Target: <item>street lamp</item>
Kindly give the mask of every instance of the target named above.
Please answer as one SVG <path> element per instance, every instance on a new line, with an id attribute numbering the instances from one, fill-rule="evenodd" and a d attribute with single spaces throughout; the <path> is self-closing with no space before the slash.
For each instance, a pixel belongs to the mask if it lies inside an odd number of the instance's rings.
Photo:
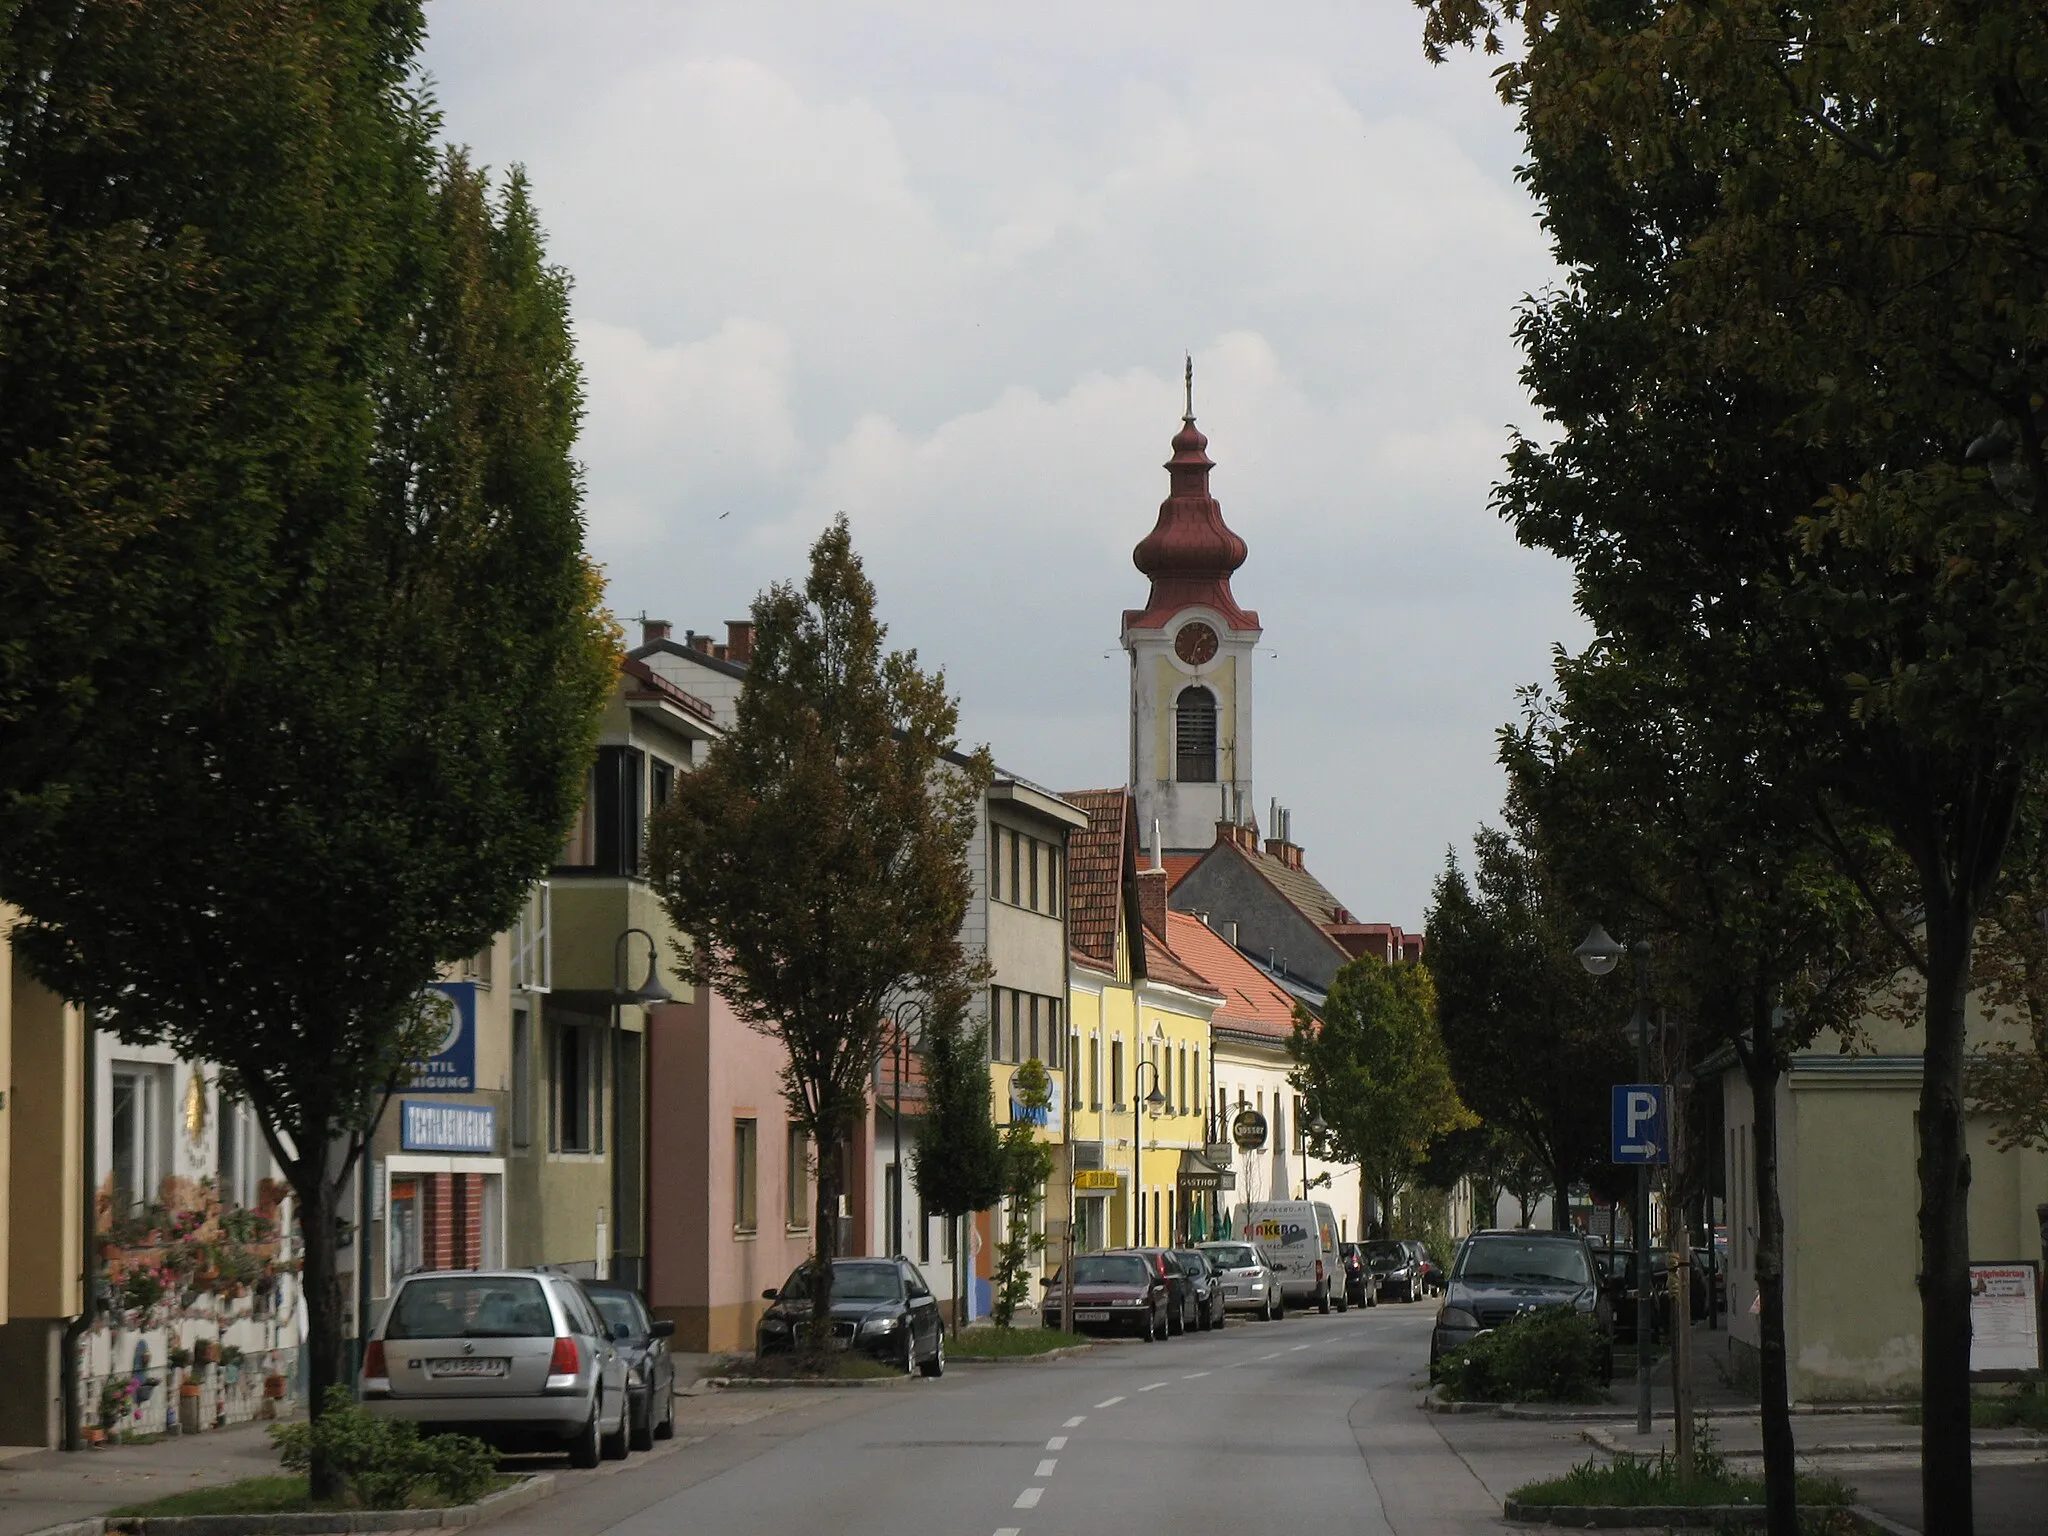
<path id="1" fill-rule="evenodd" d="M 611 1119 L 610 1193 L 611 1247 L 607 1272 L 614 1281 L 626 1279 L 638 1289 L 644 1276 L 621 1277 L 624 1183 L 622 1131 L 622 1007 L 630 1004 L 645 1009 L 674 999 L 658 975 L 658 943 L 644 928 L 628 927 L 616 939 L 610 1039 Z M 647 941 L 648 965 L 646 977 L 636 988 L 626 986 L 626 964 L 629 941 L 635 934 Z M 644 1078 L 649 1053 L 643 1042 L 642 1073 Z"/>
<path id="2" fill-rule="evenodd" d="M 1647 940 L 1638 940 L 1626 949 L 1597 923 L 1574 952 L 1585 970 L 1596 977 L 1611 974 L 1625 952 L 1634 961 L 1634 1006 L 1627 1031 L 1637 1048 L 1638 1082 L 1647 1083 L 1651 1072 L 1649 994 L 1651 946 Z M 1651 1384 L 1651 1288 L 1649 1217 L 1650 1167 L 1646 1161 L 1636 1164 L 1635 1235 L 1638 1434 L 1649 1435 L 1652 1425 Z"/>
<path id="3" fill-rule="evenodd" d="M 1142 1170 L 1142 1138 L 1139 1114 L 1141 1107 L 1155 1117 L 1160 1113 L 1167 1101 L 1159 1087 L 1159 1068 L 1157 1063 L 1149 1059 L 1138 1059 L 1133 1072 L 1133 1174 L 1131 1191 L 1133 1246 L 1143 1246 L 1143 1213 L 1140 1183 Z M 1152 1090 L 1140 1100 L 1136 1091 L 1142 1073 L 1148 1070 L 1153 1074 Z"/>
<path id="4" fill-rule="evenodd" d="M 1309 1175 L 1309 1163 L 1312 1149 L 1328 1133 L 1328 1127 L 1319 1114 L 1312 1113 L 1311 1118 L 1301 1128 L 1301 1163 L 1303 1187 L 1302 1200 L 1307 1201 L 1311 1187 L 1327 1187 L 1333 1182 L 1327 1171 L 1311 1183 Z"/>

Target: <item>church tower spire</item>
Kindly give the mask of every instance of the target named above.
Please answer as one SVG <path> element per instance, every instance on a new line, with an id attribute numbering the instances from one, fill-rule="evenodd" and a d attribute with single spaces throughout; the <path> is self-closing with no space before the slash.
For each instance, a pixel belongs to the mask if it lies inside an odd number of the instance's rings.
<path id="1" fill-rule="evenodd" d="M 1262 632 L 1257 614 L 1238 605 L 1230 580 L 1249 555 L 1245 542 L 1225 523 L 1219 501 L 1211 494 L 1208 440 L 1194 424 L 1191 357 L 1184 371 L 1184 416 L 1168 462 L 1169 490 L 1152 529 L 1133 550 L 1134 565 L 1151 581 L 1147 605 L 1123 615 L 1122 642 L 1131 664 L 1131 783 L 1142 829 L 1158 824 L 1166 850 L 1199 851 L 1211 845 L 1219 821 L 1235 821 L 1251 803 L 1251 660 Z"/>

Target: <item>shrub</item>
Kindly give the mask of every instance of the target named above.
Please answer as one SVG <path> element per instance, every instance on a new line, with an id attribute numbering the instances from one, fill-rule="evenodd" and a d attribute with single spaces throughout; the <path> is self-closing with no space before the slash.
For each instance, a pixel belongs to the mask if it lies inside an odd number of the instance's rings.
<path id="1" fill-rule="evenodd" d="M 377 1418 L 355 1403 L 346 1386 L 330 1387 L 322 1416 L 315 1421 L 274 1426 L 270 1432 L 286 1470 L 307 1472 L 316 1448 L 343 1474 L 357 1503 L 372 1509 L 403 1509 L 422 1485 L 432 1483 L 450 1505 L 468 1504 L 488 1489 L 495 1476 L 496 1454 L 485 1441 L 455 1434 L 422 1437 L 412 1422 Z"/>
<path id="2" fill-rule="evenodd" d="M 1519 1316 L 1446 1356 L 1438 1365 L 1442 1396 L 1449 1400 L 1582 1403 L 1602 1401 L 1610 1345 L 1597 1327 L 1568 1306 L 1551 1306 Z"/>

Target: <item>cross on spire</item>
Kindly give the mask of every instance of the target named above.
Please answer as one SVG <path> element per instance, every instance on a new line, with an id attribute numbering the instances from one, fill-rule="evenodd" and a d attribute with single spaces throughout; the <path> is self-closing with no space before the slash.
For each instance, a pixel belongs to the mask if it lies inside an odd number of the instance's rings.
<path id="1" fill-rule="evenodd" d="M 1185 355 L 1184 380 L 1184 422 L 1191 424 L 1194 420 L 1192 408 L 1192 363 L 1191 352 Z"/>

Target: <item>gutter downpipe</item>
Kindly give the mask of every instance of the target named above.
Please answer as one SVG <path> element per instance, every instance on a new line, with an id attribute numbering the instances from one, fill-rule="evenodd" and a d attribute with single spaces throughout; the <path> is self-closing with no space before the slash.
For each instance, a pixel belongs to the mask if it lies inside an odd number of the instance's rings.
<path id="1" fill-rule="evenodd" d="M 95 1031 L 89 1014 L 81 1007 L 83 1109 L 81 1119 L 80 1167 L 82 1200 L 78 1215 L 81 1222 L 80 1313 L 68 1320 L 63 1331 L 60 1362 L 60 1389 L 63 1418 L 62 1449 L 68 1452 L 84 1451 L 82 1387 L 78 1345 L 94 1321 L 98 1288 L 93 1282 L 94 1227 L 96 1220 L 96 1072 Z"/>

